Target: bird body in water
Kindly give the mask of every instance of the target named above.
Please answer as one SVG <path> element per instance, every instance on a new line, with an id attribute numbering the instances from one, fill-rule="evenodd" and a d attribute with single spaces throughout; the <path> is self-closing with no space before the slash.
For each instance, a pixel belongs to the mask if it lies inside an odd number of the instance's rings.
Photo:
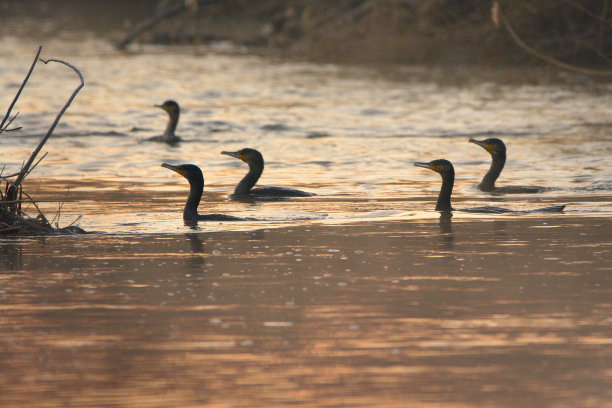
<path id="1" fill-rule="evenodd" d="M 414 163 L 415 166 L 432 170 L 440 174 L 442 178 L 442 186 L 438 198 L 435 210 L 443 212 L 450 212 L 455 211 L 451 204 L 451 197 L 454 184 L 455 172 L 452 163 L 444 159 L 438 159 L 427 163 L 421 162 Z M 466 209 L 461 209 L 461 211 L 479 213 L 519 213 L 542 212 L 561 212 L 565 207 L 565 205 L 554 206 L 525 211 L 520 211 L 508 209 L 500 207 L 489 206 Z"/>
<path id="2" fill-rule="evenodd" d="M 176 172 L 186 178 L 190 184 L 190 190 L 188 198 L 183 211 L 183 218 L 185 222 L 193 223 L 201 220 L 208 221 L 240 221 L 246 219 L 223 214 L 198 214 L 197 209 L 202 196 L 204 185 L 204 180 L 202 172 L 198 166 L 192 164 L 172 165 L 164 163 L 160 166 Z"/>
<path id="3" fill-rule="evenodd" d="M 512 186 L 496 187 L 495 183 L 504 167 L 506 160 L 506 147 L 502 140 L 495 138 L 490 138 L 481 141 L 469 138 L 469 142 L 477 145 L 485 149 L 490 153 L 492 160 L 491 165 L 489 169 L 478 186 L 481 191 L 487 192 L 511 194 L 532 193 L 537 193 L 545 191 L 546 187 L 536 186 Z"/>
<path id="4" fill-rule="evenodd" d="M 163 135 L 150 138 L 151 139 L 147 139 L 151 141 L 155 141 L 164 142 L 170 144 L 176 144 L 182 140 L 180 137 L 175 134 L 176 129 L 178 122 L 180 114 L 180 109 L 178 103 L 172 100 L 167 100 L 161 105 L 153 105 L 162 109 L 167 112 L 169 117 L 166 129 Z"/>
<path id="5" fill-rule="evenodd" d="M 234 191 L 233 198 L 247 198 L 264 197 L 271 198 L 294 197 L 303 197 L 312 196 L 313 194 L 296 189 L 281 187 L 269 187 L 253 188 L 259 179 L 264 169 L 264 160 L 262 154 L 257 150 L 249 148 L 245 148 L 235 152 L 222 151 L 221 154 L 240 159 L 249 165 L 249 171 L 243 179 L 238 184 Z"/>

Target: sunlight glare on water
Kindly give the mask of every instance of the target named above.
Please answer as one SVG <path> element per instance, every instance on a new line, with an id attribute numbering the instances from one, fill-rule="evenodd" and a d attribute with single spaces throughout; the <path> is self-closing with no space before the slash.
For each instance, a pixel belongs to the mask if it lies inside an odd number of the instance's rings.
<path id="1" fill-rule="evenodd" d="M 508 163 L 498 183 L 544 185 L 557 189 L 540 196 L 552 202 L 576 201 L 576 194 L 592 202 L 569 211 L 604 211 L 593 196 L 610 193 L 612 175 L 607 159 L 612 152 L 609 84 L 597 83 L 580 87 L 561 83 L 529 84 L 504 84 L 502 77 L 487 82 L 442 80 L 419 68 L 395 74 L 394 80 L 379 76 L 373 69 L 269 60 L 251 55 L 196 52 L 191 48 L 151 48 L 150 52 L 133 55 L 120 54 L 101 46 L 99 52 L 86 47 L 66 49 L 62 42 L 45 48 L 43 54 L 53 56 L 60 51 L 83 71 L 87 84 L 45 148 L 50 153 L 36 174 L 45 185 L 47 179 L 62 180 L 58 190 L 71 189 L 70 196 L 78 200 L 82 180 L 102 192 L 107 182 L 111 191 L 118 186 L 156 196 L 161 192 L 176 196 L 178 211 L 187 186 L 184 180 L 160 167 L 161 162 L 198 164 L 204 171 L 207 192 L 229 192 L 247 170 L 243 162 L 220 155 L 220 151 L 254 147 L 263 152 L 267 167 L 259 184 L 291 186 L 317 193 L 320 197 L 345 196 L 359 200 L 432 198 L 422 203 L 398 204 L 393 209 L 403 210 L 432 208 L 440 181 L 434 173 L 412 167 L 413 162 L 445 157 L 456 165 L 457 180 L 454 195 L 459 200 L 474 195 L 474 188 L 488 168 L 490 159 L 484 150 L 466 141 L 470 138 L 501 137 L 508 146 Z M 51 121 L 63 99 L 77 83 L 74 74 L 60 66 L 39 65 L 17 106 L 23 131 L 4 135 L 6 164 L 8 169 L 16 169 Z M 176 99 L 182 107 L 177 133 L 187 141 L 176 147 L 142 140 L 163 133 L 167 114 L 154 106 L 168 99 Z M 10 80 L 4 81 L 4 95 L 12 95 L 32 56 L 25 46 L 4 40 L 7 50 L 15 55 L 0 62 Z M 131 219 L 165 210 L 131 200 Z M 83 216 L 83 227 L 123 232 L 121 220 L 100 225 Z M 227 206 L 228 210 L 250 213 L 252 207 L 212 203 Z M 79 214 L 79 207 L 65 204 L 66 214 Z M 159 231 L 154 224 L 146 226 L 150 232 Z M 205 203 L 212 199 L 205 193 Z"/>
<path id="2" fill-rule="evenodd" d="M 81 69 L 87 83 L 44 148 L 49 153 L 24 185 L 48 216 L 60 212 L 60 226 L 82 217 L 77 223 L 91 234 L 0 238 L 0 406 L 268 407 L 295 406 L 312 407 L 600 407 L 611 405 L 612 274 L 611 215 L 612 165 L 611 84 L 583 78 L 566 80 L 553 74 L 535 81 L 507 79 L 523 72 L 466 72 L 419 67 L 376 69 L 269 59 L 236 50 L 221 52 L 212 48 L 144 46 L 131 54 L 115 52 L 109 44 L 91 40 L 76 44 L 54 40 L 45 45 L 42 56 L 65 59 Z M 3 174 L 15 172 L 30 153 L 77 82 L 73 72 L 60 65 L 39 65 L 15 108 L 22 131 L 1 134 Z M 289 185 L 318 195 L 285 201 L 237 202 L 226 199 L 247 169 L 246 164 L 219 152 L 257 147 L 267 161 L 260 185 Z M 441 176 L 412 164 L 439 158 L 453 161 L 457 175 L 453 203 L 458 209 L 492 204 L 520 210 L 567 203 L 566 213 L 515 215 L 455 213 L 451 219 L 434 211 Z M 160 166 L 162 162 L 198 164 L 207 182 L 199 211 L 257 218 L 247 222 L 208 222 L 186 227 L 180 215 L 190 187 L 184 178 Z M 498 185 L 522 184 L 552 187 L 542 194 L 490 195 L 475 188 L 490 165 L 488 153 L 467 139 L 503 138 L 508 148 L 508 160 Z M 2 38 L 0 104 L 8 106 L 34 56 L 37 45 Z M 144 140 L 165 130 L 166 113 L 152 106 L 174 98 L 182 107 L 177 133 L 185 140 L 176 147 Z"/>

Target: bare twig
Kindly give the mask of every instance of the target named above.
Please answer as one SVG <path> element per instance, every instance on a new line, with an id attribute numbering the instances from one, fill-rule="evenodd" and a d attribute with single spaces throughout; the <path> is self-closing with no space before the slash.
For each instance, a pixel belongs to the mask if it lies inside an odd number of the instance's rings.
<path id="1" fill-rule="evenodd" d="M 47 156 L 48 152 L 45 152 L 41 158 L 29 169 L 28 174 L 32 172 L 45 157 Z"/>
<path id="2" fill-rule="evenodd" d="M 198 5 L 211 4 L 216 2 L 219 0 L 203 0 L 189 1 L 181 0 L 181 2 L 173 6 L 160 11 L 153 16 L 136 25 L 122 40 L 116 43 L 117 48 L 123 49 L 141 34 L 150 29 L 164 20 L 172 17 L 186 11 L 191 10 Z"/>
<path id="3" fill-rule="evenodd" d="M 123 39 L 116 44 L 118 49 L 123 49 L 143 32 L 149 29 L 166 19 L 179 14 L 187 10 L 186 4 L 182 3 L 181 4 L 177 4 L 160 12 L 136 25 Z"/>
<path id="4" fill-rule="evenodd" d="M 61 211 L 66 200 L 69 192 L 69 189 L 67 189 L 65 198 L 64 199 L 64 200 L 59 202 L 58 207 L 58 211 L 51 221 L 51 224 L 55 223 L 56 229 L 59 229 L 59 222 L 61 215 Z"/>
<path id="5" fill-rule="evenodd" d="M 40 47 L 29 71 L 3 120 L 0 126 L 0 133 L 14 129 L 7 129 L 17 117 L 19 113 L 11 117 L 12 110 L 18 98 L 30 76 L 36 63 L 39 59 L 46 64 L 51 61 L 62 63 L 75 71 L 80 79 L 80 83 L 73 92 L 56 117 L 49 129 L 18 173 L 3 177 L 5 166 L 0 167 L 0 179 L 6 183 L 6 190 L 5 194 L 0 193 L 0 210 L 1 214 L 0 230 L 2 234 L 34 230 L 47 233 L 59 230 L 59 222 L 62 208 L 66 200 L 60 202 L 57 215 L 53 218 L 56 228 L 47 219 L 34 199 L 24 191 L 22 185 L 24 180 L 48 154 L 46 153 L 36 160 L 42 148 L 55 129 L 61 118 L 80 90 L 84 85 L 84 80 L 80 71 L 71 64 L 61 60 L 55 59 L 44 60 L 39 58 L 42 48 Z M 39 213 L 35 218 L 31 218 L 26 215 L 30 205 L 34 206 Z M 69 231 L 64 229 L 60 231 L 72 232 L 83 232 L 77 228 Z M 22 210 L 22 204 L 26 204 L 26 208 Z"/>
<path id="6" fill-rule="evenodd" d="M 599 76 L 612 76 L 612 71 L 608 70 L 594 70 L 580 67 L 563 62 L 549 56 L 526 44 L 516 33 L 502 12 L 497 1 L 494 1 L 492 9 L 495 13 L 494 21 L 498 19 L 514 41 L 518 46 L 530 54 L 550 64 L 558 67 L 564 69 L 588 75 Z"/>
<path id="7" fill-rule="evenodd" d="M 578 2 L 571 0 L 563 0 L 564 2 L 580 11 L 585 14 L 593 18 L 598 20 L 603 24 L 612 25 L 612 20 L 610 20 L 606 18 L 605 13 L 601 16 L 589 10 Z"/>
<path id="8" fill-rule="evenodd" d="M 18 214 L 26 214 L 29 209 L 29 204 L 31 203 L 27 200 L 22 200 L 22 195 L 24 194 L 22 185 L 19 189 L 20 194 L 19 199 L 20 200 L 18 206 L 19 204 Z M 32 195 L 36 195 L 39 191 L 41 186 L 41 182 L 39 182 L 36 189 Z M 28 204 L 25 209 L 26 210 L 22 210 L 22 206 L 24 202 Z M 42 213 L 39 209 L 39 212 L 42 216 Z M 32 203 L 35 200 L 31 199 Z"/>
<path id="9" fill-rule="evenodd" d="M 0 129 L 0 133 L 3 132 L 7 132 L 16 131 L 22 129 L 21 125 L 20 127 L 18 127 L 10 129 Z"/>
<path id="10" fill-rule="evenodd" d="M 2 127 L 0 127 L 0 133 L 5 132 L 15 131 L 20 129 L 23 127 L 18 127 L 10 129 L 8 129 L 8 128 L 17 117 L 18 117 L 19 113 L 18 111 L 13 117 L 9 119 L 7 123 Z"/>
<path id="11" fill-rule="evenodd" d="M 80 216 L 76 216 L 78 217 L 74 219 L 76 220 L 74 220 L 66 227 L 64 228 L 69 228 L 73 226 L 76 223 L 82 218 L 82 215 L 78 215 Z"/>
<path id="12" fill-rule="evenodd" d="M 15 203 L 19 204 L 25 202 L 33 204 L 39 214 L 39 216 L 46 224 L 50 225 L 48 221 L 40 209 L 37 204 L 31 196 L 21 189 L 20 188 L 20 193 L 26 196 L 27 200 L 20 199 L 16 200 L 6 201 L 2 203 Z"/>
<path id="13" fill-rule="evenodd" d="M 40 59 L 43 63 L 47 64 L 50 62 L 59 62 L 71 68 L 78 74 L 80 81 L 79 86 L 75 89 L 70 97 L 58 114 L 56 118 L 44 137 L 41 140 L 38 146 L 32 153 L 29 159 L 22 169 L 14 184 L 18 186 L 21 184 L 34 160 L 46 142 L 53 132 L 60 119 L 80 90 L 84 85 L 84 80 L 80 71 L 73 65 L 67 62 L 57 59 L 52 59 L 46 60 Z"/>
<path id="14" fill-rule="evenodd" d="M 604 54 L 601 50 L 597 48 L 592 44 L 588 42 L 584 41 L 580 41 L 582 42 L 578 43 L 582 45 L 593 52 L 597 55 L 603 60 L 605 61 L 612 66 L 612 58 L 609 57 Z"/>
<path id="15" fill-rule="evenodd" d="M 30 76 L 39 58 L 42 48 L 40 45 L 39 48 L 32 64 L 28 72 L 19 89 L 7 111 L 0 125 L 0 131 L 5 128 L 5 124 L 9 117 L 14 106 Z M 10 121 L 14 120 L 17 115 Z"/>
<path id="16" fill-rule="evenodd" d="M 31 167 L 25 175 L 26 176 L 33 171 L 42 160 L 47 156 L 48 152 L 45 152 L 43 156 L 32 166 Z M 19 173 L 15 173 L 8 176 L 0 176 L 2 179 L 8 182 L 9 181 L 4 179 L 6 179 L 18 176 L 22 174 L 22 171 L 17 172 Z"/>
<path id="17" fill-rule="evenodd" d="M 19 198 L 20 202 L 17 205 L 17 214 L 22 214 L 22 201 L 21 201 L 23 198 L 23 190 L 22 186 L 19 186 L 18 190 L 19 194 Z M 27 208 L 26 209 L 27 211 Z"/>

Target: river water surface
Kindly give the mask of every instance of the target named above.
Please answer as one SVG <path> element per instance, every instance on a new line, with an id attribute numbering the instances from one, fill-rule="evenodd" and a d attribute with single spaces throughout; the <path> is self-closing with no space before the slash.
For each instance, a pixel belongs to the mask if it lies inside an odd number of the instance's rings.
<path id="1" fill-rule="evenodd" d="M 84 73 L 86 84 L 44 148 L 48 155 L 28 178 L 24 189 L 38 200 L 47 217 L 53 218 L 62 200 L 59 226 L 76 222 L 90 234 L 74 236 L 0 237 L 0 405 L 5 406 L 271 407 L 278 406 L 331 407 L 612 406 L 612 164 L 612 84 L 557 73 L 513 70 L 481 72 L 467 69 L 396 68 L 384 70 L 272 60 L 223 46 L 209 48 L 147 47 L 125 54 L 98 40 L 74 44 L 63 40 L 44 43 L 43 58 L 67 59 Z M 3 174 L 15 172 L 31 152 L 78 81 L 73 72 L 58 64 L 38 65 L 16 107 L 23 130 L 1 134 Z M 246 165 L 219 152 L 254 147 L 267 159 L 260 185 L 284 185 L 317 193 L 315 197 L 254 203 L 228 201 L 227 196 L 246 171 Z M 441 177 L 412 163 L 445 157 L 456 165 L 455 208 L 494 205 L 520 210 L 567 203 L 563 214 L 480 215 L 457 212 L 449 219 L 433 211 Z M 207 181 L 200 211 L 257 218 L 250 222 L 183 224 L 181 213 L 189 184 L 177 174 L 160 167 L 161 162 L 198 164 Z M 501 137 L 508 147 L 508 163 L 498 183 L 550 186 L 543 194 L 499 196 L 482 193 L 475 188 L 490 164 L 489 154 L 467 140 Z M 1 106 L 8 107 L 33 58 L 38 44 L 3 38 L 0 65 Z M 164 132 L 166 113 L 152 106 L 175 98 L 183 108 L 177 132 L 185 141 L 174 147 L 145 140 Z"/>

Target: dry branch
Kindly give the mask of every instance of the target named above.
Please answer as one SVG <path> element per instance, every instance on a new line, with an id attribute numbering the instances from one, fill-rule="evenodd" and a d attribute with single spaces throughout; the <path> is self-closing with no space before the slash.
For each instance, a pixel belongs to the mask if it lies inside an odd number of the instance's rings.
<path id="1" fill-rule="evenodd" d="M 76 67 L 69 63 L 58 59 L 53 59 L 45 60 L 41 59 L 42 62 L 46 64 L 50 62 L 56 62 L 61 63 L 71 68 L 79 75 L 80 83 L 74 91 L 68 100 L 64 105 L 56 117 L 50 128 L 42 139 L 37 147 L 32 153 L 26 164 L 22 169 L 14 184 L 18 187 L 20 186 L 34 160 L 52 133 L 59 122 L 59 121 L 73 100 L 84 85 L 84 80 L 82 74 Z"/>
<path id="2" fill-rule="evenodd" d="M 5 132 L 7 132 L 19 130 L 23 127 L 18 127 L 10 129 L 8 129 L 8 128 L 17 117 L 18 117 L 19 113 L 18 111 L 13 117 L 9 119 L 7 123 L 2 127 L 0 127 L 0 133 Z"/>
<path id="3" fill-rule="evenodd" d="M 191 9 L 194 8 L 193 3 L 186 0 L 181 0 L 179 3 L 160 11 L 151 17 L 146 19 L 132 28 L 124 37 L 124 38 L 116 43 L 117 49 L 123 49 L 144 32 L 150 29 L 161 22 Z M 206 4 L 211 4 L 216 2 L 219 0 L 196 0 L 195 2 L 198 6 Z"/>
<path id="4" fill-rule="evenodd" d="M 0 194 L 0 234 L 28 232 L 41 232 L 48 233 L 60 231 L 75 232 L 81 232 L 80 228 L 71 226 L 60 230 L 58 225 L 54 228 L 37 205 L 36 201 L 22 189 L 22 184 L 25 179 L 45 157 L 46 153 L 35 162 L 36 157 L 55 129 L 59 121 L 78 93 L 84 85 L 84 80 L 80 71 L 70 63 L 58 59 L 40 60 L 45 63 L 56 62 L 66 65 L 76 72 L 81 82 L 73 92 L 58 114 L 50 127 L 19 172 L 8 176 L 0 175 L 0 179 L 6 183 L 6 191 L 4 195 Z M 9 119 L 11 111 L 29 78 L 40 55 L 42 47 L 39 48 L 36 58 L 4 118 L 1 130 L 5 130 L 10 125 L 17 115 Z M 34 218 L 27 217 L 22 210 L 22 203 L 32 204 L 38 212 L 38 216 Z M 59 219 L 59 213 L 54 219 Z M 15 177 L 14 181 L 10 180 Z"/>
<path id="5" fill-rule="evenodd" d="M 599 21 L 603 24 L 612 25 L 612 20 L 606 18 L 605 12 L 599 15 L 587 9 L 583 5 L 572 0 L 562 0 L 567 4 L 575 8 L 585 14 Z M 607 8 L 607 0 L 604 6 L 604 12 Z"/>
<path id="6" fill-rule="evenodd" d="M 500 21 L 514 42 L 525 51 L 534 56 L 550 64 L 560 68 L 588 75 L 597 76 L 612 76 L 612 71 L 608 70 L 595 70 L 581 67 L 563 62 L 546 54 L 526 44 L 517 34 L 501 10 L 499 3 L 495 1 L 492 7 L 492 19 L 498 26 Z"/>
<path id="7" fill-rule="evenodd" d="M 9 120 L 10 115 L 14 106 L 26 84 L 39 58 L 40 54 L 42 50 L 42 46 L 40 46 L 28 72 L 19 89 L 8 109 L 0 125 L 0 134 L 4 131 L 9 131 L 5 128 L 8 127 L 18 115 L 17 113 L 12 119 Z M 8 119 L 9 121 L 5 126 Z M 16 130 L 15 128 L 10 130 Z"/>

